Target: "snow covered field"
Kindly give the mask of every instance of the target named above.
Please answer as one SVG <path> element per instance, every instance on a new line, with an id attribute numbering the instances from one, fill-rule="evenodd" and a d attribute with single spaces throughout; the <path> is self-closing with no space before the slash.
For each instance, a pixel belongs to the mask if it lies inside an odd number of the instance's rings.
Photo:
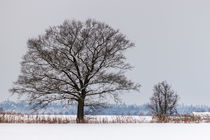
<path id="1" fill-rule="evenodd" d="M 210 116 L 210 112 L 193 112 L 192 114 L 194 115 L 203 117 L 204 116 Z"/>
<path id="2" fill-rule="evenodd" d="M 152 118 L 151 116 L 86 116 L 90 123 L 90 124 L 78 124 L 74 123 L 60 124 L 48 124 L 46 123 L 42 124 L 12 123 L 0 123 L 0 140 L 210 140 L 210 134 L 209 132 L 210 128 L 210 123 L 151 123 Z M 74 120 L 76 119 L 76 116 L 66 115 L 39 115 L 39 117 L 43 118 L 58 118 Z M 139 123 L 105 123 L 91 124 L 96 119 L 101 123 L 105 118 L 106 122 L 113 122 L 114 119 L 119 121 L 119 117 L 124 122 L 128 122 L 125 120 L 138 120 L 135 122 L 141 122 Z M 23 120 L 27 119 L 27 115 L 22 115 Z M 35 119 L 37 116 L 34 116 Z"/>
<path id="3" fill-rule="evenodd" d="M 0 139 L 3 140 L 210 140 L 210 135 L 209 131 L 210 129 L 210 123 L 188 124 L 179 124 L 169 123 L 165 124 L 149 123 L 140 123 L 138 124 L 0 124 Z"/>

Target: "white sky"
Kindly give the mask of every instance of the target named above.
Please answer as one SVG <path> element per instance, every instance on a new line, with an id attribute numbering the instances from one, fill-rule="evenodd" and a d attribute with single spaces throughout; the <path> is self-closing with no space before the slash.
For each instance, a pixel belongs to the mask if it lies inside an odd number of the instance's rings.
<path id="1" fill-rule="evenodd" d="M 52 25 L 59 25 L 66 19 L 75 19 L 84 21 L 88 18 L 92 18 L 109 24 L 113 27 L 119 29 L 123 33 L 127 35 L 129 39 L 136 44 L 136 48 L 128 51 L 127 55 L 128 61 L 136 68 L 127 74 L 129 78 L 142 84 L 141 93 L 131 93 L 123 95 L 123 101 L 130 104 L 142 104 L 148 102 L 149 98 L 152 94 L 152 89 L 155 84 L 164 80 L 168 81 L 181 97 L 180 103 L 191 104 L 205 104 L 210 105 L 210 0 L 32 0 L 0 0 L 0 101 L 12 98 L 7 89 L 12 87 L 12 82 L 16 81 L 20 70 L 20 66 L 21 58 L 24 54 L 26 50 L 26 42 L 30 37 L 35 37 L 44 32 L 45 29 Z"/>

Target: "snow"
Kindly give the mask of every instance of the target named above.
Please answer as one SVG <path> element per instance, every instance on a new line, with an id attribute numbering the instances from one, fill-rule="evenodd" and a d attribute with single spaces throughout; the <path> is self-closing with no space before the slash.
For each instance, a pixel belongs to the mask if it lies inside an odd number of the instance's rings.
<path id="1" fill-rule="evenodd" d="M 210 116 L 210 112 L 194 112 L 191 114 L 198 116 Z"/>
<path id="2" fill-rule="evenodd" d="M 148 123 L 152 121 L 152 116 L 134 116 L 118 115 L 95 115 L 97 116 L 91 115 L 87 115 L 86 117 L 89 121 L 90 122 L 96 120 L 98 120 L 100 122 L 102 121 L 100 120 L 107 119 L 108 122 L 113 122 L 111 121 L 116 120 L 118 119 L 126 121 L 127 119 L 129 122 L 129 119 L 132 123 L 132 120 L 137 122 L 141 122 Z"/>
<path id="3" fill-rule="evenodd" d="M 179 124 L 169 123 L 165 124 L 151 123 L 138 123 L 136 124 L 0 124 L 0 136 L 1 140 L 100 140 L 143 140 L 209 140 L 210 136 L 209 129 L 210 131 L 210 124 L 206 123 L 192 124 L 194 123 L 186 124 Z"/>
<path id="4" fill-rule="evenodd" d="M 90 122 L 95 119 L 99 120 L 103 120 L 105 118 L 110 122 L 117 119 L 119 117 L 126 120 L 131 118 L 137 120 L 142 123 L 122 123 L 124 124 L 117 123 L 95 124 L 77 124 L 73 123 L 65 124 L 12 124 L 0 123 L 0 139 L 3 140 L 59 140 L 119 140 L 178 140 L 209 140 L 210 136 L 209 129 L 210 131 L 210 123 L 154 123 L 150 123 L 152 118 L 151 116 L 111 116 L 103 115 L 95 116 L 87 115 L 86 118 Z M 76 119 L 76 115 L 38 115 L 44 117 L 49 117 Z M 22 115 L 23 119 L 27 119 L 27 115 Z"/>

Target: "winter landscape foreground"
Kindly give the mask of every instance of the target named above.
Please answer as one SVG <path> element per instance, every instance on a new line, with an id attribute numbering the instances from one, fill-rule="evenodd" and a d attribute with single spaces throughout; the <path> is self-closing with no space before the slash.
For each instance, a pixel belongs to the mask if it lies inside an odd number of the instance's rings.
<path id="1" fill-rule="evenodd" d="M 0 134 L 2 140 L 61 140 L 94 140 L 98 139 L 103 140 L 151 140 L 157 139 L 166 140 L 209 140 L 210 136 L 209 132 L 210 128 L 210 123 L 197 123 L 199 124 L 193 123 L 188 124 L 160 123 L 139 123 L 137 124 L 0 124 Z"/>

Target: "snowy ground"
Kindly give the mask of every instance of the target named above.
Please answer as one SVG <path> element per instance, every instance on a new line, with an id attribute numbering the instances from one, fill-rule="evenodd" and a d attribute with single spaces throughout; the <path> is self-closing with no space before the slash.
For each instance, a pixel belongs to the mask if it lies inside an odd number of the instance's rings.
<path id="1" fill-rule="evenodd" d="M 188 124 L 175 124 L 167 123 L 169 124 L 146 123 L 140 123 L 138 124 L 0 124 L 0 139 L 3 140 L 210 140 L 210 135 L 209 131 L 210 129 L 210 123 Z"/>
<path id="2" fill-rule="evenodd" d="M 193 112 L 192 114 L 194 115 L 201 116 L 201 117 L 204 116 L 210 116 L 210 112 Z"/>

